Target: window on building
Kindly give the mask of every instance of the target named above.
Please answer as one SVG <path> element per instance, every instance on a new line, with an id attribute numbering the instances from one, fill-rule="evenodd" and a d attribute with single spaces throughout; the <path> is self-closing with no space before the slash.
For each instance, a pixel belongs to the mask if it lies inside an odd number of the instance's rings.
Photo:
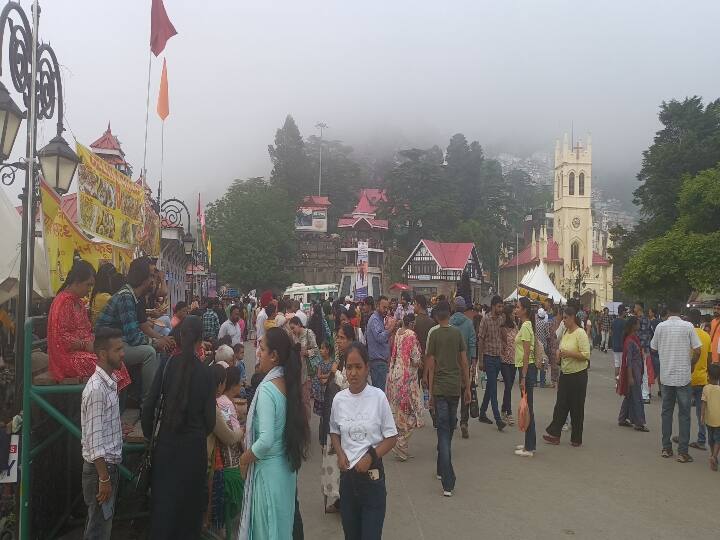
<path id="1" fill-rule="evenodd" d="M 583 171 L 579 175 L 579 194 L 580 196 L 584 196 L 585 188 L 585 176 Z"/>
<path id="2" fill-rule="evenodd" d="M 572 270 L 580 267 L 579 255 L 580 251 L 578 242 L 573 242 L 571 245 L 571 260 Z"/>
<path id="3" fill-rule="evenodd" d="M 569 189 L 568 194 L 570 195 L 574 195 L 575 187 L 575 175 L 572 171 L 569 176 Z"/>
<path id="4" fill-rule="evenodd" d="M 377 300 L 382 293 L 381 289 L 380 278 L 377 276 L 373 276 L 372 279 L 372 295 L 375 300 Z"/>

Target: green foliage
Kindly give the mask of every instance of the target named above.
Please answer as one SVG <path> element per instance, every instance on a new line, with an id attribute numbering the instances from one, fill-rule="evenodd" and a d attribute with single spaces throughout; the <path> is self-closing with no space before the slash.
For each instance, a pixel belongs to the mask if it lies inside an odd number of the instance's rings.
<path id="1" fill-rule="evenodd" d="M 213 262 L 224 282 L 244 290 L 255 288 L 283 288 L 291 282 L 292 276 L 286 271 L 287 263 L 295 256 L 294 227 L 295 205 L 284 190 L 267 183 L 261 178 L 253 178 L 245 181 L 235 180 L 222 197 L 209 205 L 206 214 L 207 227 L 213 242 Z"/>
<path id="2" fill-rule="evenodd" d="M 313 176 L 311 164 L 306 153 L 305 144 L 293 117 L 288 114 L 282 128 L 278 129 L 275 136 L 275 145 L 269 145 L 268 149 L 273 166 L 270 183 L 275 187 L 285 190 L 294 204 L 301 201 L 304 196 L 317 193 L 317 177 Z"/>

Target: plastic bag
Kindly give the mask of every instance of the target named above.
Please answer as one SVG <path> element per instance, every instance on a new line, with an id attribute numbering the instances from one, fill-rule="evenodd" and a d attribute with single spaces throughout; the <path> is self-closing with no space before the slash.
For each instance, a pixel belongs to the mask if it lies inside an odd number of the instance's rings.
<path id="1" fill-rule="evenodd" d="M 521 432 L 525 432 L 528 428 L 530 423 L 530 416 L 529 405 L 528 405 L 526 392 L 523 391 L 518 410 L 517 417 L 517 424 L 518 428 Z"/>

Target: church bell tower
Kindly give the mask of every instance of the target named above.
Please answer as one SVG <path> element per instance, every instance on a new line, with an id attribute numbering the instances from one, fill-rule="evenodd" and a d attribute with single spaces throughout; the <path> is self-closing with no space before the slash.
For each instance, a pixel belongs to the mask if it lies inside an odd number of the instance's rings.
<path id="1" fill-rule="evenodd" d="M 559 247 L 560 255 L 564 262 L 564 274 L 566 275 L 577 266 L 583 269 L 591 267 L 593 263 L 593 232 L 591 206 L 592 166 L 591 140 L 589 134 L 584 147 L 580 141 L 569 141 L 566 133 L 562 143 L 557 139 L 555 151 L 554 186 L 554 238 Z"/>

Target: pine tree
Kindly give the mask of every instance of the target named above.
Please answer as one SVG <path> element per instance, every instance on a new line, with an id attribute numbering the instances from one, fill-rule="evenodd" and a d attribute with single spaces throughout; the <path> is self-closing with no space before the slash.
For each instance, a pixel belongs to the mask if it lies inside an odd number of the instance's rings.
<path id="1" fill-rule="evenodd" d="M 305 144 L 298 128 L 292 116 L 288 114 L 282 127 L 277 130 L 275 137 L 275 145 L 269 145 L 268 149 L 273 166 L 270 181 L 273 186 L 286 191 L 294 203 L 300 202 L 304 196 L 316 194 L 317 189 L 310 162 L 306 153 Z"/>

